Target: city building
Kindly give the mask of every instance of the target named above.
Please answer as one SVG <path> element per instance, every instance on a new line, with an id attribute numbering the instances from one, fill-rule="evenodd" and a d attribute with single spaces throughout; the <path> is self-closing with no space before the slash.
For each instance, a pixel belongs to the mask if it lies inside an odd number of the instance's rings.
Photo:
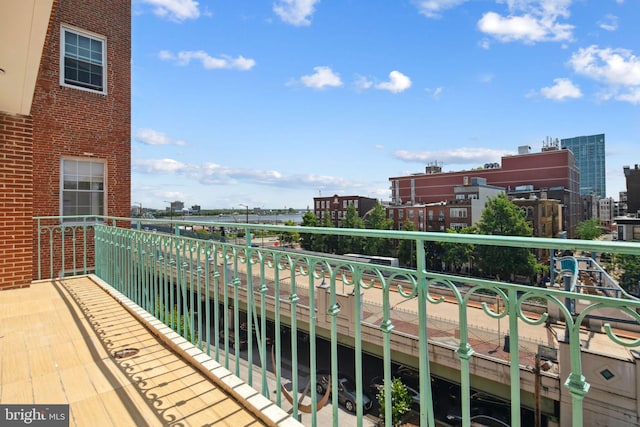
<path id="1" fill-rule="evenodd" d="M 331 219 L 332 223 L 338 228 L 342 220 L 346 214 L 349 205 L 354 205 L 359 217 L 364 218 L 366 214 L 372 210 L 378 203 L 377 199 L 360 196 L 340 196 L 336 194 L 329 197 L 314 197 L 314 213 L 321 224 L 328 215 Z"/>
<path id="2" fill-rule="evenodd" d="M 454 186 L 454 198 L 441 202 L 411 205 L 391 205 L 386 208 L 387 216 L 393 220 L 393 228 L 399 230 L 404 228 L 404 222 L 409 221 L 413 223 L 416 231 L 444 231 L 450 228 L 459 230 L 477 223 L 481 218 L 486 203 L 488 199 L 504 192 L 504 188 L 485 184 L 487 179 L 474 177 L 466 181 L 466 184 Z"/>
<path id="3" fill-rule="evenodd" d="M 532 229 L 534 237 L 555 238 L 559 238 L 564 236 L 564 232 L 562 228 L 562 206 L 559 200 L 552 199 L 548 199 L 546 193 L 543 192 L 538 195 L 534 194 L 530 194 L 526 197 L 518 198 L 512 198 L 511 201 L 525 212 L 525 217 Z M 550 253 L 548 249 L 536 249 L 535 253 L 539 261 L 545 265 L 549 262 Z"/>
<path id="4" fill-rule="evenodd" d="M 640 170 L 637 164 L 632 169 L 628 166 L 624 166 L 623 169 L 626 180 L 626 189 L 627 187 L 626 195 L 627 213 L 637 215 L 640 211 Z"/>
<path id="5" fill-rule="evenodd" d="M 608 229 L 612 226 L 615 216 L 615 202 L 613 198 L 609 197 L 610 198 L 605 198 L 599 199 L 599 204 L 598 215 L 600 222 L 600 224 Z"/>
<path id="6" fill-rule="evenodd" d="M 582 214 L 580 220 L 583 221 L 599 217 L 599 205 L 600 197 L 595 194 L 587 194 L 580 197 L 582 208 Z"/>
<path id="7" fill-rule="evenodd" d="M 529 197 L 523 198 L 515 198 L 511 199 L 512 203 L 525 211 L 526 219 L 532 227 L 534 237 L 555 238 L 561 237 L 562 227 L 562 207 L 559 201 L 554 199 L 546 199 L 544 192 L 540 198 L 534 194 Z"/>
<path id="8" fill-rule="evenodd" d="M 622 241 L 640 241 L 640 218 L 636 217 L 626 216 L 624 217 L 616 217 L 615 220 L 617 228 L 617 240 Z"/>
<path id="9" fill-rule="evenodd" d="M 495 163 L 486 164 L 481 168 L 466 171 L 442 172 L 441 165 L 428 165 L 424 173 L 390 178 L 392 198 L 390 207 L 398 206 L 436 203 L 455 199 L 456 195 L 454 188 L 458 185 L 468 184 L 472 177 L 485 179 L 488 185 L 505 188 L 509 197 L 522 197 L 521 193 L 546 192 L 548 198 L 559 200 L 562 205 L 562 228 L 567 231 L 569 237 L 573 237 L 575 228 L 580 221 L 581 216 L 579 183 L 580 174 L 571 151 L 560 149 L 556 146 L 545 146 L 541 152 L 531 153 L 528 146 L 522 146 L 517 155 L 502 157 L 501 164 Z"/>
<path id="10" fill-rule="evenodd" d="M 621 216 L 626 216 L 628 211 L 627 198 L 627 192 L 625 191 L 620 191 L 619 193 L 619 197 L 615 207 L 615 215 L 616 217 Z"/>
<path id="11" fill-rule="evenodd" d="M 83 215 L 106 215 L 126 217 L 130 214 L 130 191 L 131 5 L 130 0 L 103 2 L 79 0 L 49 0 L 27 1 L 11 0 L 2 4 L 4 18 L 0 27 L 0 39 L 9 41 L 0 52 L 0 155 L 3 160 L 0 170 L 0 180 L 3 184 L 0 195 L 0 288 L 27 287 L 36 275 L 34 267 L 36 237 L 32 217 Z"/>
<path id="12" fill-rule="evenodd" d="M 181 213 L 184 209 L 184 202 L 182 201 L 173 201 L 168 203 L 170 203 L 170 204 L 167 208 L 167 210 L 169 210 L 174 213 L 177 212 Z"/>
<path id="13" fill-rule="evenodd" d="M 606 197 L 605 134 L 598 134 L 596 135 L 583 136 L 561 139 L 561 148 L 571 150 L 574 154 L 576 165 L 580 171 L 580 195 L 589 195 L 594 194 L 601 198 Z"/>

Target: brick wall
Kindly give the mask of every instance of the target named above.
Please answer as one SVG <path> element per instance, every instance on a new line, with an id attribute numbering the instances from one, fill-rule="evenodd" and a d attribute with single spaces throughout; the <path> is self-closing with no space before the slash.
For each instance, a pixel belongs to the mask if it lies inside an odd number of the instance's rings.
<path id="1" fill-rule="evenodd" d="M 32 162 L 32 132 L 33 126 L 32 119 L 27 116 L 11 115 L 0 112 L 0 289 L 4 289 L 29 286 L 31 279 L 32 223 L 33 199 Z"/>
<path id="2" fill-rule="evenodd" d="M 75 158 L 105 161 L 105 210 L 107 215 L 128 217 L 130 213 L 130 122 L 131 4 L 131 0 L 57 0 L 54 4 L 35 90 L 31 113 L 33 118 L 33 216 L 60 216 L 60 171 L 62 158 Z M 104 37 L 106 41 L 106 94 L 60 85 L 60 58 L 61 28 L 62 24 Z M 33 278 L 37 275 L 37 237 L 34 233 L 33 246 Z M 56 269 L 61 265 L 57 258 Z"/>

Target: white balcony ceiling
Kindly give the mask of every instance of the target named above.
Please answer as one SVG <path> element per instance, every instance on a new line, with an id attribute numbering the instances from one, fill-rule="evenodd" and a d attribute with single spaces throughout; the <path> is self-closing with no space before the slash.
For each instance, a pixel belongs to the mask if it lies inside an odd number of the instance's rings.
<path id="1" fill-rule="evenodd" d="M 53 0 L 1 0 L 0 5 L 0 111 L 15 114 L 29 115 L 42 52 L 52 9 Z"/>

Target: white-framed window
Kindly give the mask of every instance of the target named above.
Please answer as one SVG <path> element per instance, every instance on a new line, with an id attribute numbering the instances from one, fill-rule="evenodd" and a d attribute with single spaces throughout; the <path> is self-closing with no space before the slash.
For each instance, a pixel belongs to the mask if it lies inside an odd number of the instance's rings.
<path id="1" fill-rule="evenodd" d="M 61 215 L 65 216 L 76 215 L 94 215 L 99 216 L 105 214 L 105 162 L 86 159 L 62 159 L 61 164 Z"/>
<path id="2" fill-rule="evenodd" d="M 467 209 L 465 208 L 451 208 L 450 211 L 450 217 L 453 218 L 466 218 L 467 216 Z"/>
<path id="3" fill-rule="evenodd" d="M 106 38 L 74 28 L 61 26 L 61 66 L 60 81 L 61 85 L 73 87 L 102 93 L 106 93 Z"/>

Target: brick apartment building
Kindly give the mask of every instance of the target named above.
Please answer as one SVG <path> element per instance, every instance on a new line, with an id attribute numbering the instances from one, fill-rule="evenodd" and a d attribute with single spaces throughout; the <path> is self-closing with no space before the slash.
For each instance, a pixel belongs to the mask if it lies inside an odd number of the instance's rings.
<path id="1" fill-rule="evenodd" d="M 342 196 L 336 195 L 326 197 L 314 197 L 314 213 L 321 224 L 328 215 L 335 227 L 339 227 L 342 220 L 345 216 L 349 205 L 354 205 L 359 217 L 364 218 L 366 214 L 374 208 L 378 203 L 377 199 L 360 196 Z"/>
<path id="2" fill-rule="evenodd" d="M 404 228 L 404 222 L 409 221 L 413 223 L 415 230 L 422 231 L 428 231 L 443 232 L 450 228 L 459 230 L 477 223 L 481 218 L 484 207 L 489 198 L 505 192 L 503 187 L 487 185 L 484 178 L 473 177 L 463 184 L 453 186 L 455 198 L 440 202 L 425 204 L 418 204 L 392 205 L 387 207 L 387 216 L 393 220 L 393 229 L 400 229 Z"/>
<path id="3" fill-rule="evenodd" d="M 389 178 L 391 184 L 392 196 L 391 206 L 426 204 L 445 202 L 456 198 L 454 188 L 469 182 L 471 178 L 484 178 L 488 185 L 503 187 L 510 197 L 518 197 L 521 192 L 546 192 L 549 198 L 559 200 L 562 205 L 563 227 L 569 237 L 573 237 L 575 228 L 579 222 L 581 213 L 580 200 L 580 175 L 575 163 L 573 153 L 569 150 L 548 146 L 540 152 L 534 153 L 529 152 L 529 147 L 520 147 L 519 154 L 502 157 L 501 164 L 491 164 L 484 168 L 464 171 L 442 172 L 441 166 L 428 166 L 423 174 L 418 174 Z"/>
<path id="4" fill-rule="evenodd" d="M 0 5 L 0 40 L 12 40 L 0 52 L 0 199 L 0 289 L 27 286 L 36 277 L 37 237 L 33 217 L 67 215 L 109 215 L 127 217 L 130 212 L 130 118 L 131 0 L 4 0 Z"/>

